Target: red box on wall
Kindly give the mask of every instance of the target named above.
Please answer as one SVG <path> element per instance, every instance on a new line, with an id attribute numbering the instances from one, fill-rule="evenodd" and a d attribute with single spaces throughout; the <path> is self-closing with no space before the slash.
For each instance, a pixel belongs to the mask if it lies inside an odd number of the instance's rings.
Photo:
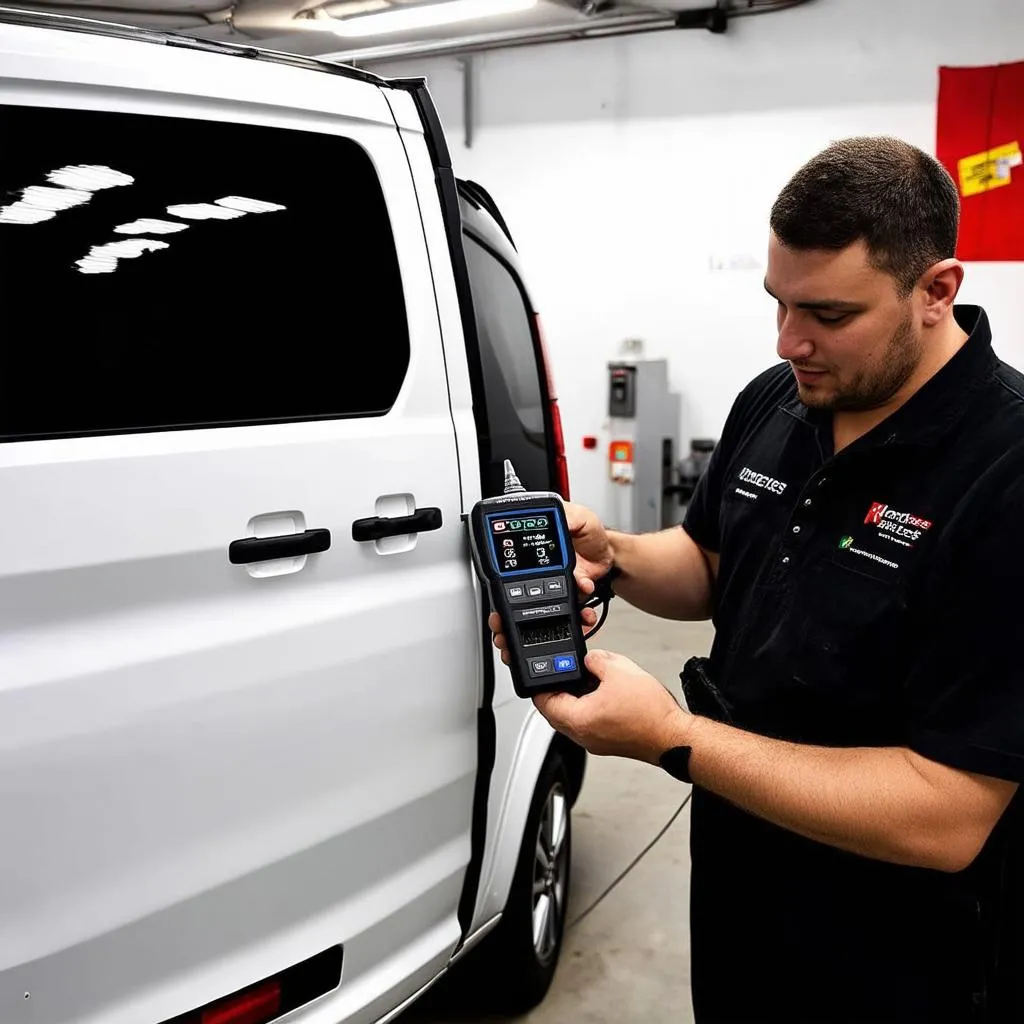
<path id="1" fill-rule="evenodd" d="M 936 154 L 960 188 L 962 211 L 957 256 L 964 261 L 1024 261 L 1024 61 L 984 67 L 940 68 L 939 83 Z"/>

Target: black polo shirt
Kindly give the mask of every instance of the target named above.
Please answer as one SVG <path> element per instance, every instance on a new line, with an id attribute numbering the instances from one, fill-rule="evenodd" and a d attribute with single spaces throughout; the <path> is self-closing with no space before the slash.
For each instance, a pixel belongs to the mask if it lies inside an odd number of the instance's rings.
<path id="1" fill-rule="evenodd" d="M 894 414 L 849 447 L 834 453 L 831 414 L 804 407 L 786 363 L 763 373 L 739 395 L 687 514 L 685 528 L 699 544 L 720 554 L 710 671 L 726 705 L 695 708 L 750 732 L 827 747 L 902 746 L 949 766 L 1019 782 L 1024 776 L 1024 378 L 993 355 L 988 318 L 979 307 L 961 306 L 954 313 L 970 338 L 947 365 Z M 1024 1002 L 1012 989 L 1021 975 L 1020 796 L 1015 800 L 983 852 L 968 870 L 956 874 L 898 866 L 838 851 L 764 822 L 697 787 L 691 808 L 693 996 L 698 1022 L 833 1022 L 1024 1020 Z"/>

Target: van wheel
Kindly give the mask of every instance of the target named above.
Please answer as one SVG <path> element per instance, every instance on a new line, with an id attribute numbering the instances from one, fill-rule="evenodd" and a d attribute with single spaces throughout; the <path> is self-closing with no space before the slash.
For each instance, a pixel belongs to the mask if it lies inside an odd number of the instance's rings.
<path id="1" fill-rule="evenodd" d="M 522 1015 L 543 1000 L 553 979 L 561 952 L 570 884 L 571 848 L 571 789 L 567 770 L 559 753 L 550 752 L 535 789 L 509 897 L 500 924 L 481 946 L 479 966 L 486 978 L 487 1003 L 499 1012 Z"/>

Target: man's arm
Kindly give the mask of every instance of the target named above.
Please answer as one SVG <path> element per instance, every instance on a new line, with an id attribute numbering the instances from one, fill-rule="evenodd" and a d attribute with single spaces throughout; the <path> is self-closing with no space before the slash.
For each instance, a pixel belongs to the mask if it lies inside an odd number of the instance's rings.
<path id="1" fill-rule="evenodd" d="M 650 614 L 669 619 L 694 621 L 711 618 L 716 570 L 718 556 L 701 548 L 682 527 L 677 526 L 660 532 L 637 535 L 608 531 L 615 563 L 623 574 L 614 584 L 615 593 L 636 607 Z"/>
<path id="2" fill-rule="evenodd" d="M 657 764 L 664 751 L 679 746 L 691 746 L 690 773 L 695 783 L 750 813 L 803 836 L 865 857 L 948 872 L 961 871 L 974 860 L 1016 791 L 1017 783 L 947 767 L 906 748 L 828 748 L 768 738 L 687 713 L 660 682 L 624 656 L 594 649 L 585 662 L 601 683 L 594 692 L 580 699 L 564 693 L 538 695 L 534 702 L 551 724 L 593 754 L 628 757 Z"/>
<path id="3" fill-rule="evenodd" d="M 826 748 L 771 739 L 681 712 L 676 743 L 692 746 L 690 773 L 696 783 L 751 813 L 811 839 L 874 859 L 950 872 L 963 870 L 975 859 L 1016 791 L 1018 784 L 948 767 L 905 748 Z"/>

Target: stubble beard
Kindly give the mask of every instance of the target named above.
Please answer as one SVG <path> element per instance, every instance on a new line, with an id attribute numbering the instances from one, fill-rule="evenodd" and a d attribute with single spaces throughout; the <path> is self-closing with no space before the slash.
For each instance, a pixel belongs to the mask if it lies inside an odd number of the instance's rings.
<path id="1" fill-rule="evenodd" d="M 809 407 L 826 411 L 839 412 L 866 411 L 884 406 L 910 379 L 921 359 L 921 340 L 914 332 L 912 319 L 909 314 L 898 326 L 888 344 L 880 368 L 860 371 L 836 390 L 827 394 L 820 394 L 804 386 L 798 386 L 800 400 Z"/>

